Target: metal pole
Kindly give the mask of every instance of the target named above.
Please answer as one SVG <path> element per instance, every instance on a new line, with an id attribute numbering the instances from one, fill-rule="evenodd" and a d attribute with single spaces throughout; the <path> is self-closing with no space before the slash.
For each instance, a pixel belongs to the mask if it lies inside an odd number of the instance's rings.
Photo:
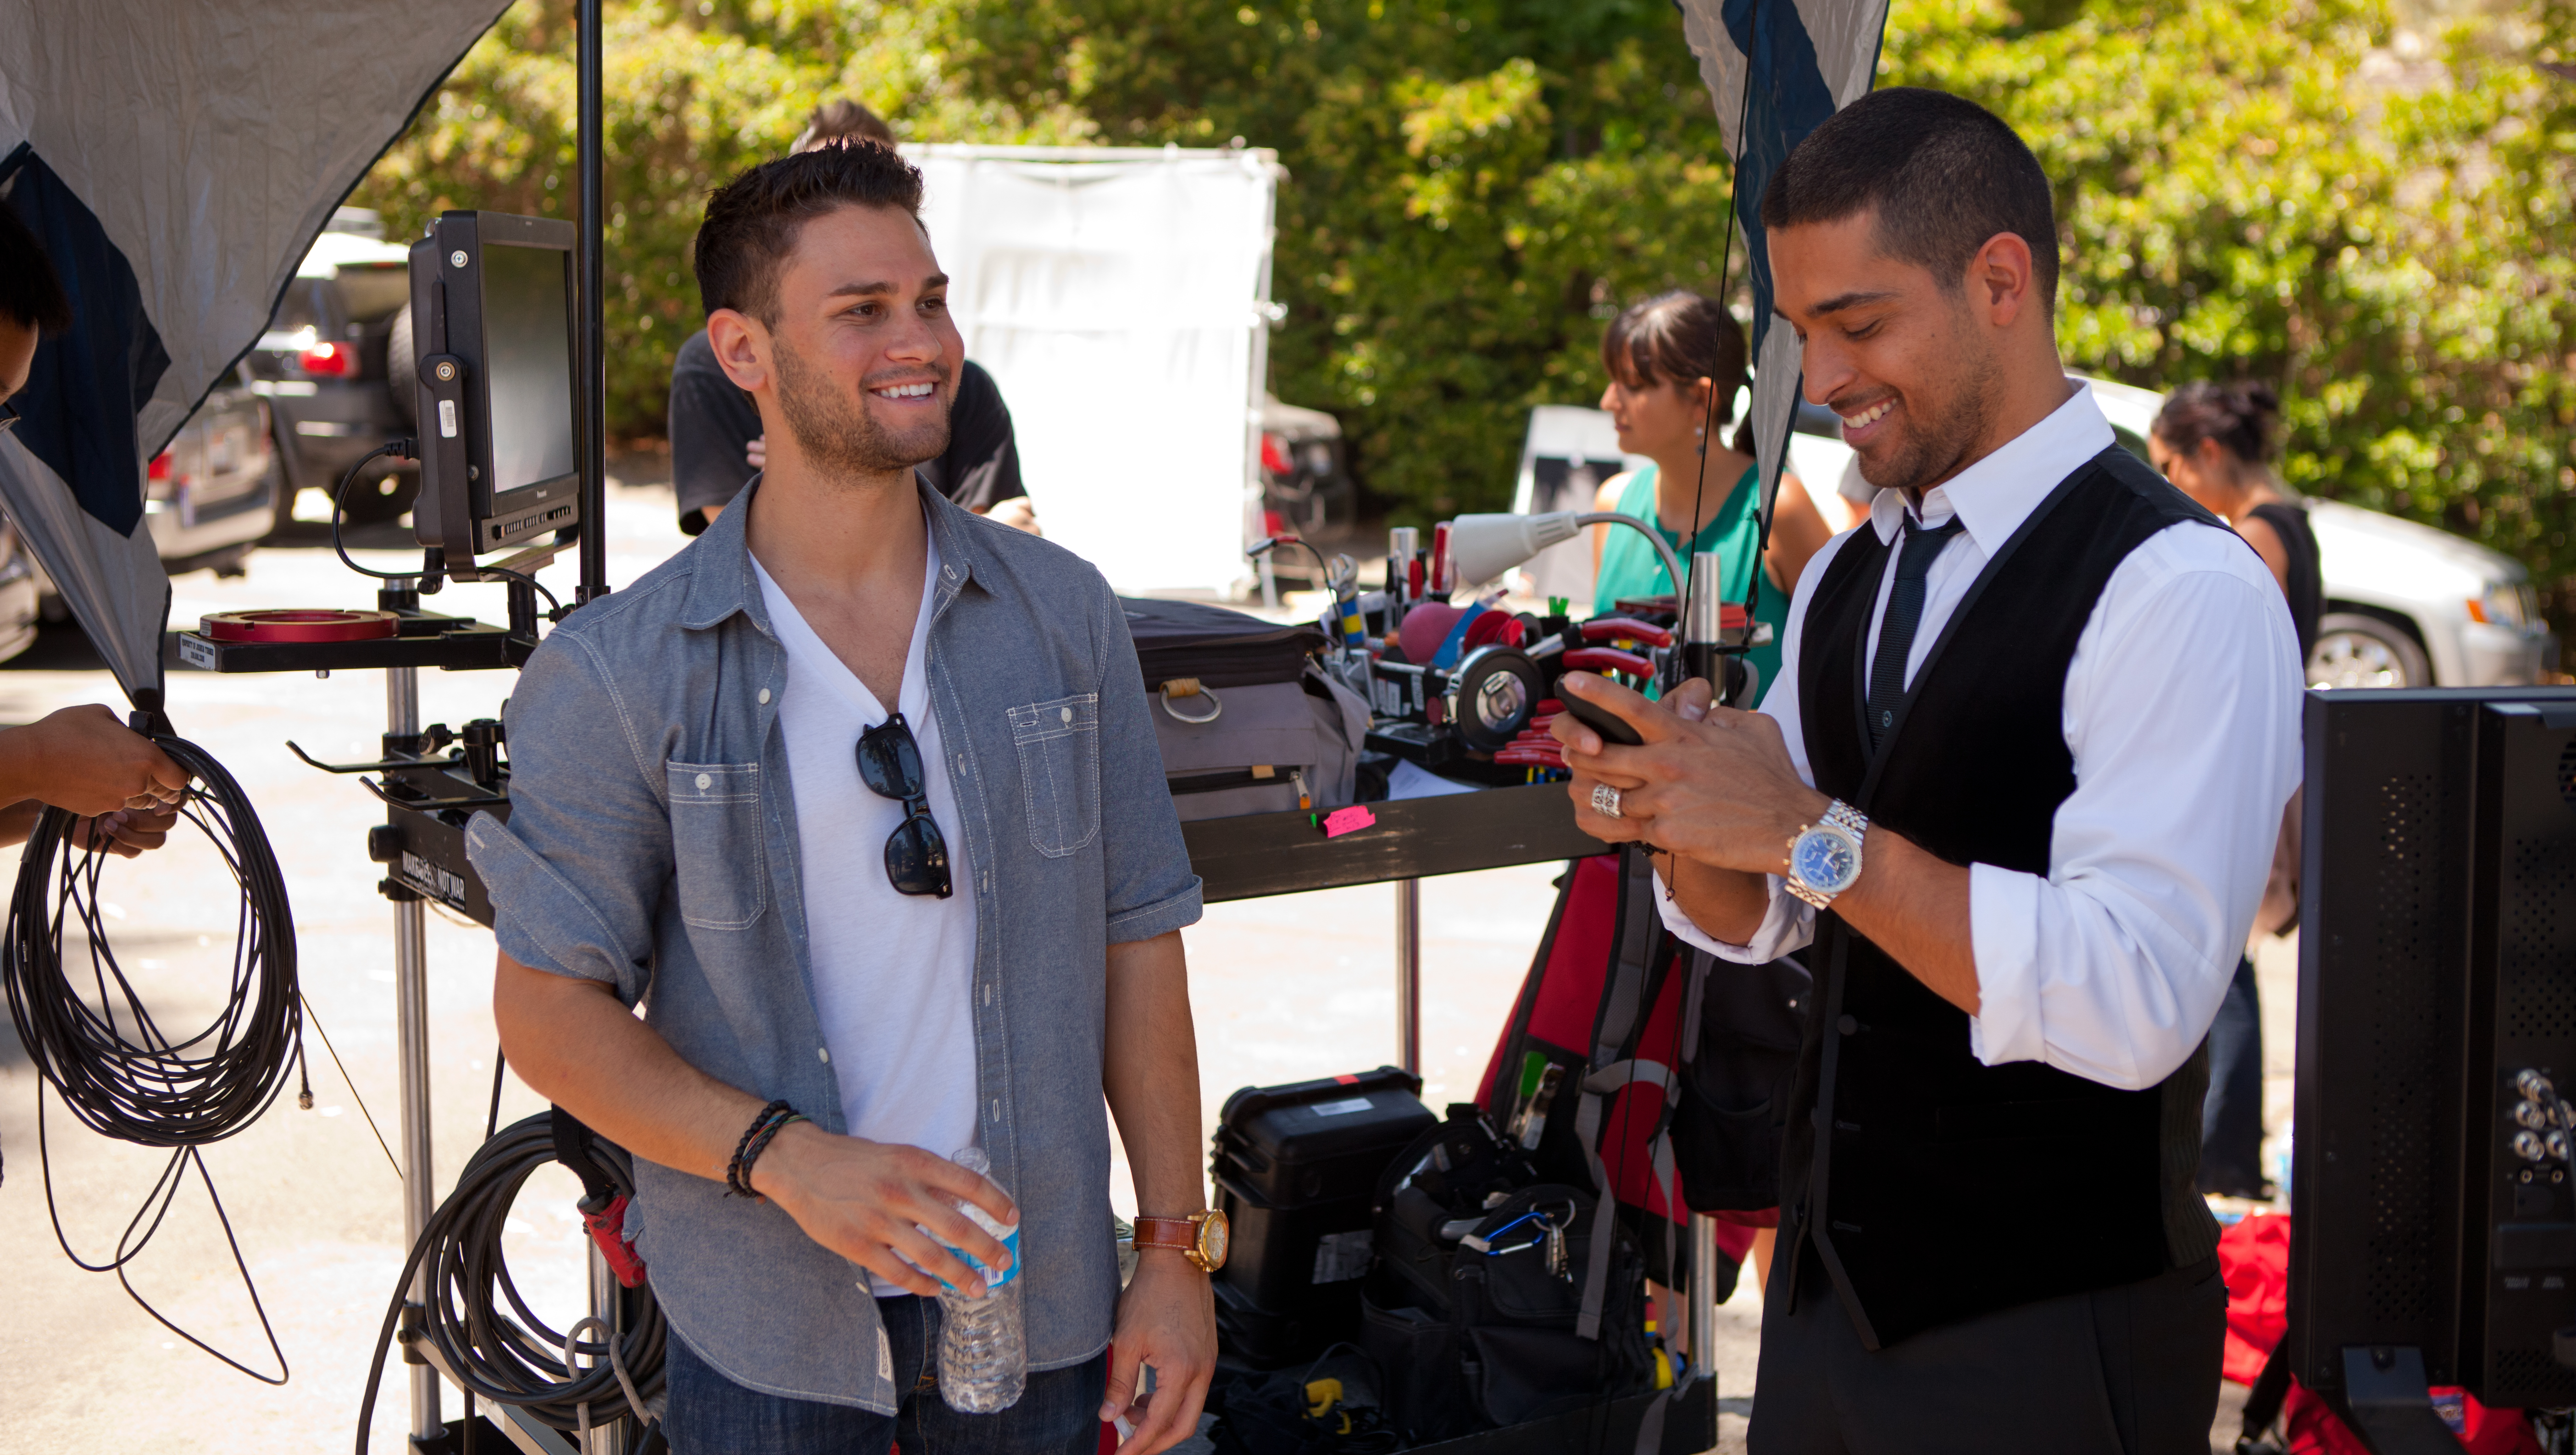
<path id="1" fill-rule="evenodd" d="M 1421 951 L 1420 880 L 1408 878 L 1396 881 L 1396 981 L 1398 1056 L 1401 1068 L 1418 1076 L 1422 1074 L 1420 957 Z"/>
<path id="2" fill-rule="evenodd" d="M 620 1285 L 596 1244 L 585 1238 L 588 1255 L 590 1306 L 592 1315 L 607 1324 L 612 1331 L 609 1340 L 613 1343 L 623 1332 Z M 622 1419 L 593 1427 L 590 1444 L 583 1455 L 625 1455 L 629 1447 L 630 1422 Z M 640 1424 L 642 1416 L 638 1411 L 636 1421 Z"/>
<path id="3" fill-rule="evenodd" d="M 601 0 L 579 0 L 577 15 L 577 140 L 579 269 L 576 320 L 580 385 L 575 402 L 581 448 L 582 527 L 578 547 L 579 576 L 576 603 L 607 593 L 605 486 L 605 417 L 603 238 L 604 225 Z"/>
<path id="4" fill-rule="evenodd" d="M 415 1246 L 435 1207 L 436 1193 L 431 1136 L 424 906 L 416 898 L 394 904 L 395 971 L 405 1252 Z M 427 1364 L 409 1364 L 413 1434 L 418 1439 L 433 1439 L 443 1433 L 439 1374 Z M 389 668 L 386 675 L 387 725 L 389 734 L 412 735 L 420 731 L 416 668 Z M 416 1274 L 408 1298 L 425 1310 L 431 1281 L 425 1268 Z"/>
<path id="5" fill-rule="evenodd" d="M 1711 1354 L 1718 1299 L 1716 1271 L 1719 1266 L 1714 1217 L 1694 1213 L 1689 1223 L 1688 1337 L 1691 1372 L 1696 1376 L 1714 1376 Z"/>

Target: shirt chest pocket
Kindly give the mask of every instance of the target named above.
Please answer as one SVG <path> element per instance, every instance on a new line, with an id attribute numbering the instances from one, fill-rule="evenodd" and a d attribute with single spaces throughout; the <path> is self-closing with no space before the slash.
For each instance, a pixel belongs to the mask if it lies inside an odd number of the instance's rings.
<path id="1" fill-rule="evenodd" d="M 1098 695 L 1086 694 L 1010 708 L 1008 714 L 1020 765 L 1031 843 L 1045 857 L 1065 857 L 1088 845 L 1099 833 Z"/>
<path id="2" fill-rule="evenodd" d="M 741 929 L 755 922 L 767 905 L 767 864 L 758 764 L 700 764 L 667 762 L 667 788 L 678 898 L 684 924 L 711 929 Z"/>

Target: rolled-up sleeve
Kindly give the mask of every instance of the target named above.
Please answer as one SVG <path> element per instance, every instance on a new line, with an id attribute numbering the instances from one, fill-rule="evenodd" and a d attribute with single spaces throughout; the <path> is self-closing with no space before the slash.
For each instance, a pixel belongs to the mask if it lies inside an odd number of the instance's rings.
<path id="1" fill-rule="evenodd" d="M 1102 645 L 1098 723 L 1107 942 L 1114 944 L 1146 940 L 1196 923 L 1203 915 L 1201 881 L 1191 868 L 1159 752 L 1140 670 L 1124 613 L 1105 580 L 1099 582 L 1093 605 L 1096 638 Z"/>
<path id="2" fill-rule="evenodd" d="M 560 630 L 537 649 L 524 668 L 506 710 L 506 730 L 511 756 L 511 813 L 508 821 L 478 813 L 466 831 L 470 859 L 493 905 L 495 934 L 502 953 L 536 970 L 611 983 L 627 1005 L 641 1000 L 649 983 L 656 912 L 673 876 L 668 811 L 639 764 L 629 723 L 587 641 Z"/>
<path id="3" fill-rule="evenodd" d="M 2131 1089 L 2155 1085 L 2189 1057 L 2206 1032 L 2240 956 L 2267 878 L 2283 807 L 2299 780 L 2298 714 L 2301 683 L 2294 635 L 2279 593 L 2240 544 L 2224 541 L 2223 569 L 2166 570 L 2152 541 L 2121 568 L 2069 666 L 2065 708 L 2078 785 L 2054 814 L 2049 871 L 2044 877 L 1979 863 L 1970 870 L 1970 919 L 1981 1011 L 1971 1022 L 1971 1049 L 1985 1065 L 2035 1060 L 2107 1085 Z"/>
<path id="4" fill-rule="evenodd" d="M 1716 939 L 1692 921 L 1665 889 L 1659 871 L 1654 875 L 1656 900 L 1664 925 L 1682 940 L 1732 963 L 1764 964 L 1805 947 L 1813 940 L 1814 909 L 1787 892 L 1780 876 L 1765 876 L 1770 898 L 1764 918 L 1750 941 L 1740 946 Z"/>

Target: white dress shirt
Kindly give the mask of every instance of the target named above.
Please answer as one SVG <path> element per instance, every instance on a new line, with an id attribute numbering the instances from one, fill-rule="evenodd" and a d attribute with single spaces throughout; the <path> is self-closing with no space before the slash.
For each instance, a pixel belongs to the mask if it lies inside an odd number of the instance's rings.
<path id="1" fill-rule="evenodd" d="M 2301 778 L 2299 653 L 2283 594 L 2258 555 L 2228 529 L 2184 521 L 2149 537 L 2115 567 L 2080 634 L 2063 686 L 2063 729 L 2077 784 L 2054 814 L 2047 875 L 1971 865 L 1970 923 L 1981 1010 L 1970 1022 L 1970 1048 L 1984 1065 L 2035 1060 L 2113 1087 L 2142 1090 L 2175 1071 L 2204 1038 L 2239 959 L 2267 879 L 2284 806 Z M 2064 478 L 2115 440 L 2087 389 L 2080 387 L 2048 418 L 1922 497 L 1919 521 L 1937 527 L 1956 513 L 1965 526 L 1929 568 L 1923 617 L 1905 663 L 1908 687 L 1969 587 L 1990 559 Z M 1808 603 L 1839 548 L 1862 528 L 1893 544 L 1908 506 L 1901 491 L 1877 494 L 1868 521 L 1827 544 L 1801 573 L 1783 646 L 1781 675 L 1759 708 L 1778 722 L 1799 775 L 1812 785 L 1796 686 Z M 1666 922 L 1681 937 L 1728 960 L 1759 964 L 1812 941 L 1815 913 L 1772 876 L 1766 917 L 1747 946 L 1715 941 L 1659 894 Z M 1899 553 L 1888 550 L 1866 649 L 1874 656 Z M 2048 563 L 2020 555 L 2008 570 L 2047 570 Z"/>

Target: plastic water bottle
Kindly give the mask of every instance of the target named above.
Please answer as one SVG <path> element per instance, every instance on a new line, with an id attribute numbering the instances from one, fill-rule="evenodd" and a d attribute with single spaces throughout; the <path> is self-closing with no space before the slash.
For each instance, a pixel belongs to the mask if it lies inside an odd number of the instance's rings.
<path id="1" fill-rule="evenodd" d="M 982 1297 L 969 1297 L 943 1281 L 938 1383 L 943 1398 L 954 1411 L 971 1414 L 995 1413 L 1013 1406 L 1025 1390 L 1027 1363 L 1021 1295 L 1018 1224 L 1003 1225 L 975 1204 L 960 1200 L 960 1211 L 1011 1251 L 1011 1268 L 997 1275 L 963 1251 L 958 1255 L 988 1281 Z M 990 1161 L 979 1147 L 956 1152 L 950 1160 L 980 1175 L 990 1176 Z"/>

